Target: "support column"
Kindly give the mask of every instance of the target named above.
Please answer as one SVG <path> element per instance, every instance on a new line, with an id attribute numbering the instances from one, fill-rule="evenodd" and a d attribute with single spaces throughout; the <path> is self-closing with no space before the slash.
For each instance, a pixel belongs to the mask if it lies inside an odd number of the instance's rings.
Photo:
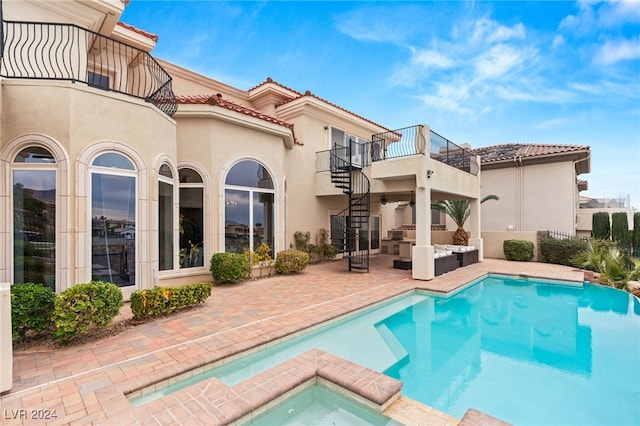
<path id="1" fill-rule="evenodd" d="M 468 220 L 468 229 L 470 233 L 469 244 L 470 246 L 474 246 L 478 251 L 478 260 L 479 262 L 483 261 L 483 241 L 481 237 L 481 204 L 479 199 L 471 199 L 470 202 L 470 216 Z"/>
<path id="2" fill-rule="evenodd" d="M 434 248 L 431 244 L 431 196 L 429 187 L 418 187 L 416 189 L 416 246 L 413 247 L 412 256 L 412 279 L 429 280 L 434 278 L 435 271 L 434 258 Z"/>
<path id="3" fill-rule="evenodd" d="M 13 370 L 12 335 L 11 306 L 10 283 L 0 283 L 0 393 L 11 390 L 13 384 L 12 380 Z"/>

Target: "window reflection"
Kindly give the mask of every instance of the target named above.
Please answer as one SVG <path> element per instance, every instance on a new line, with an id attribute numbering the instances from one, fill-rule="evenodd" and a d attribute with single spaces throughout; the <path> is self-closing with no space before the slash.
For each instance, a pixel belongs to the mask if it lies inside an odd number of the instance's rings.
<path id="1" fill-rule="evenodd" d="M 269 189 L 274 189 L 272 178 L 266 169 L 260 164 L 254 161 L 248 160 L 244 160 L 236 164 L 229 172 L 225 181 L 226 185 L 231 185 Z"/>
<path id="2" fill-rule="evenodd" d="M 200 267 L 204 266 L 204 192 L 204 187 L 202 177 L 195 170 L 188 168 L 179 169 L 180 192 L 179 197 L 180 203 L 179 216 L 180 248 L 180 268 Z"/>
<path id="3" fill-rule="evenodd" d="M 264 242 L 271 247 L 273 255 L 274 243 L 274 223 L 275 225 L 273 182 L 269 173 L 261 164 L 250 160 L 245 160 L 236 164 L 229 172 L 226 178 L 225 201 L 225 252 L 241 252 L 245 250 L 255 250 Z"/>
<path id="4" fill-rule="evenodd" d="M 158 209 L 159 231 L 159 236 L 158 240 L 159 248 L 159 270 L 169 270 L 173 269 L 173 185 L 161 181 L 159 184 Z"/>
<path id="5" fill-rule="evenodd" d="M 136 234 L 136 185 L 134 176 L 109 174 L 101 173 L 94 171 L 91 178 L 92 195 L 91 200 L 92 232 L 92 279 L 111 282 L 121 286 L 135 285 L 135 272 L 136 254 L 135 250 Z M 116 161 L 116 164 L 125 164 L 130 161 L 125 158 L 126 162 L 121 159 Z M 103 154 L 99 159 L 108 154 Z"/>
<path id="6" fill-rule="evenodd" d="M 52 170 L 13 170 L 14 256 L 14 283 L 24 283 L 28 282 L 45 284 L 55 291 L 56 249 L 56 231 L 55 227 L 56 207 L 56 172 Z"/>
<path id="7" fill-rule="evenodd" d="M 230 252 L 239 253 L 250 248 L 249 237 L 250 239 L 250 226 L 249 191 L 234 190 L 226 189 L 225 194 L 225 251 Z"/>

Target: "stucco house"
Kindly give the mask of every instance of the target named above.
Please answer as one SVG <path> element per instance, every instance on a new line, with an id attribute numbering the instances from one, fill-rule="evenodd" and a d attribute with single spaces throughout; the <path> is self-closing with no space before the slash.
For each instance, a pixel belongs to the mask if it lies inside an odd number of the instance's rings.
<path id="1" fill-rule="evenodd" d="M 557 231 L 568 234 L 575 234 L 578 210 L 580 206 L 580 192 L 589 188 L 586 181 L 577 177 L 590 172 L 591 151 L 589 146 L 576 145 L 511 143 L 471 149 L 474 154 L 482 158 L 482 197 L 493 194 L 500 198 L 499 202 L 482 203 L 482 231 Z"/>
<path id="2" fill-rule="evenodd" d="M 455 197 L 471 199 L 472 216 L 467 228 L 482 261 L 482 240 L 480 236 L 480 164 L 477 156 L 434 132 L 427 125 L 411 123 L 405 129 L 389 129 L 310 92 L 295 90 L 269 78 L 245 91 L 152 56 L 157 36 L 118 21 L 127 2 L 119 0 L 81 0 L 71 1 L 21 0 L 2 3 L 3 39 L 0 77 L 0 251 L 11 255 L 0 256 L 0 282 L 42 281 L 57 291 L 97 278 L 117 283 L 127 297 L 133 290 L 210 279 L 208 259 L 216 252 L 253 249 L 265 241 L 275 253 L 289 247 L 296 231 L 316 233 L 323 228 L 331 231 L 332 242 L 349 260 L 349 270 L 367 271 L 369 254 L 379 251 L 383 224 L 390 221 L 381 208 L 381 199 L 410 200 L 415 204 L 416 242 L 411 252 L 413 278 L 430 280 L 434 275 L 434 248 L 431 242 L 430 201 Z"/>

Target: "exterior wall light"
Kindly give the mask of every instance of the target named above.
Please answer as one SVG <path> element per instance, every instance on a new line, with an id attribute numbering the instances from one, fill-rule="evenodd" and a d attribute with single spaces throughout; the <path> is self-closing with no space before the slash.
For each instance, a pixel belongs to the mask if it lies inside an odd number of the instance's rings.
<path id="1" fill-rule="evenodd" d="M 385 194 L 383 193 L 382 197 L 380 198 L 380 202 L 382 205 L 386 205 L 388 201 L 388 199 L 387 199 Z"/>

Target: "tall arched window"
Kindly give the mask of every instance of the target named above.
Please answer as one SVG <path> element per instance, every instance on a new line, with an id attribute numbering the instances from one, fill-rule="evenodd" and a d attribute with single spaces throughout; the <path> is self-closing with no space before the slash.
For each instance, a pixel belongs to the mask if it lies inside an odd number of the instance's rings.
<path id="1" fill-rule="evenodd" d="M 92 279 L 97 279 L 114 283 L 121 287 L 135 285 L 136 277 L 136 181 L 137 171 L 131 160 L 119 153 L 107 152 L 97 156 L 92 163 L 90 168 L 91 180 L 91 212 L 92 230 L 91 257 Z"/>
<path id="2" fill-rule="evenodd" d="M 263 243 L 267 243 L 274 250 L 274 227 L 275 223 L 274 206 L 274 187 L 272 178 L 264 166 L 253 160 L 243 160 L 234 165 L 228 173 L 225 182 L 225 252 L 241 252 L 246 249 L 254 250 Z"/>
<path id="3" fill-rule="evenodd" d="M 51 152 L 44 148 L 37 146 L 30 146 L 21 150 L 13 159 L 12 172 L 13 202 L 13 283 L 20 283 L 31 282 L 44 284 L 56 291 L 56 174 L 57 168 L 56 161 Z"/>
<path id="4" fill-rule="evenodd" d="M 180 243 L 180 268 L 200 267 L 204 265 L 203 257 L 204 251 L 204 185 L 202 177 L 198 172 L 191 168 L 181 168 L 179 171 L 179 221 Z"/>

